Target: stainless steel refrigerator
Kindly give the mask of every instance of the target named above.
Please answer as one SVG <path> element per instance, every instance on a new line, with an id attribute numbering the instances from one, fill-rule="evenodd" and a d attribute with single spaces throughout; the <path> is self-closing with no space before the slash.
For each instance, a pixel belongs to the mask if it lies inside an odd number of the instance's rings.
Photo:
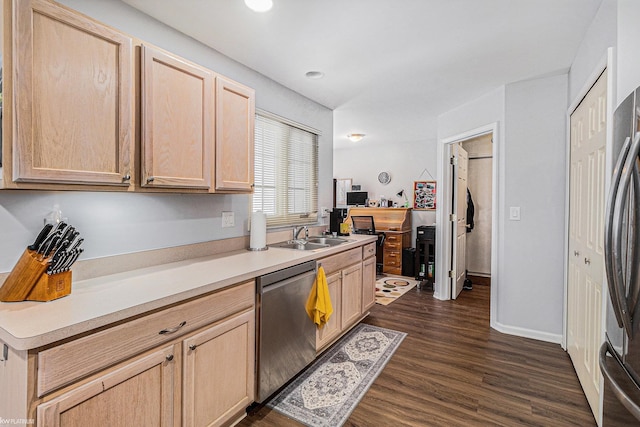
<path id="1" fill-rule="evenodd" d="M 626 98 L 616 110 L 613 119 L 613 149 L 615 161 L 605 216 L 605 244 L 604 253 L 609 295 L 606 319 L 606 339 L 600 350 L 599 364 L 604 377 L 603 408 L 603 426 L 640 426 L 640 201 L 640 87 Z"/>

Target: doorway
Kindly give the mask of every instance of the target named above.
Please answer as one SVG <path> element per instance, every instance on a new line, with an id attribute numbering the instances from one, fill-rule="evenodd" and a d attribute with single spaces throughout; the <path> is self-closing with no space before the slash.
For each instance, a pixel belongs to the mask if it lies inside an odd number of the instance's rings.
<path id="1" fill-rule="evenodd" d="M 493 141 L 492 134 L 486 134 L 459 143 L 468 152 L 468 197 L 473 209 L 468 209 L 468 216 L 473 215 L 466 220 L 470 227 L 467 234 L 466 253 L 466 265 L 467 275 L 471 280 L 472 284 L 478 283 L 491 284 L 491 254 L 492 218 L 492 197 Z"/>
<path id="2" fill-rule="evenodd" d="M 473 261 L 465 267 L 477 274 L 491 279 L 491 323 L 495 322 L 496 302 L 499 283 L 497 272 L 498 268 L 498 225 L 498 161 L 497 136 L 499 124 L 495 122 L 455 136 L 441 140 L 438 147 L 441 166 L 439 177 L 439 206 L 437 214 L 437 228 L 436 251 L 438 261 L 436 283 L 434 297 L 443 300 L 453 299 L 452 278 L 455 274 L 452 267 L 454 259 L 453 233 L 451 223 L 456 217 L 452 215 L 454 204 L 453 197 L 454 193 L 453 184 L 454 171 L 450 155 L 453 144 L 466 144 L 472 152 L 470 166 L 473 170 L 479 166 L 482 171 L 471 170 L 470 191 L 475 206 L 477 200 L 483 207 L 483 212 L 474 212 L 474 229 L 469 235 L 474 233 L 482 214 L 483 229 L 473 236 L 470 244 L 472 248 L 465 251 Z M 476 255 L 482 255 L 476 260 Z"/>

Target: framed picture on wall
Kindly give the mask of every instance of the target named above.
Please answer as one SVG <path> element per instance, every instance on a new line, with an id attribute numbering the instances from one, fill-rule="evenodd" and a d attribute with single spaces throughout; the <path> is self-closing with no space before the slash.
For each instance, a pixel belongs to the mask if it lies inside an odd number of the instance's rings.
<path id="1" fill-rule="evenodd" d="M 436 210 L 436 181 L 414 181 L 413 194 L 413 208 L 417 210 Z"/>
<path id="2" fill-rule="evenodd" d="M 352 178 L 346 179 L 336 179 L 336 193 L 335 197 L 336 203 L 336 207 L 342 207 L 347 206 L 347 202 L 346 193 L 351 191 L 352 183 Z"/>

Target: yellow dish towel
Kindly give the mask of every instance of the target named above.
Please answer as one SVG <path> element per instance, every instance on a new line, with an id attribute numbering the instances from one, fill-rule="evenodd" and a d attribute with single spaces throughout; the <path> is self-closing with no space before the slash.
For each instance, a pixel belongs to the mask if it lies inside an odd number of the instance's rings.
<path id="1" fill-rule="evenodd" d="M 328 321 L 333 312 L 333 310 L 325 273 L 323 267 L 320 266 L 309 296 L 305 307 L 308 315 L 313 322 L 321 329 Z"/>

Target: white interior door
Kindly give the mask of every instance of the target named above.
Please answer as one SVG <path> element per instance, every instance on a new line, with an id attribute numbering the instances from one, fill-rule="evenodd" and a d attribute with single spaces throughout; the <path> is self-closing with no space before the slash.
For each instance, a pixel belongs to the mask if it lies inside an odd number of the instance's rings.
<path id="1" fill-rule="evenodd" d="M 467 192 L 468 162 L 468 153 L 457 143 L 451 146 L 452 152 L 454 173 L 453 174 L 455 184 L 454 188 L 453 211 L 454 215 L 452 236 L 454 236 L 452 265 L 454 273 L 452 279 L 452 284 L 451 295 L 455 300 L 462 290 L 466 274 L 466 234 Z"/>
<path id="2" fill-rule="evenodd" d="M 567 349 L 587 399 L 596 418 L 599 412 L 600 374 L 598 363 L 598 350 L 601 344 L 602 292 L 604 277 L 603 237 L 604 233 L 604 201 L 606 126 L 607 76 L 606 70 L 600 77 L 571 116 L 570 125 L 569 244 L 567 258 L 568 265 L 567 328 Z"/>

